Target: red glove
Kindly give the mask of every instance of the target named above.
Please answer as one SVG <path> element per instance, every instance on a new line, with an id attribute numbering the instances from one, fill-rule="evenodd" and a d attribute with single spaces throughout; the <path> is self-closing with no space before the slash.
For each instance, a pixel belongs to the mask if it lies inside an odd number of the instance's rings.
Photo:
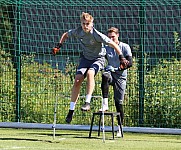
<path id="1" fill-rule="evenodd" d="M 123 55 L 119 55 L 120 65 L 120 69 L 122 70 L 127 69 L 129 62 L 126 58 L 125 59 Z"/>
<path id="2" fill-rule="evenodd" d="M 128 68 L 129 61 L 124 58 L 125 59 L 121 62 L 120 63 L 120 69 L 123 70 Z"/>
<path id="3" fill-rule="evenodd" d="M 56 48 L 56 47 L 52 49 L 53 56 L 54 54 L 55 56 L 58 51 L 59 53 L 60 48 Z"/>
<path id="4" fill-rule="evenodd" d="M 57 51 L 58 53 L 61 47 L 62 47 L 62 43 L 58 43 L 52 50 L 53 55 L 56 55 Z"/>

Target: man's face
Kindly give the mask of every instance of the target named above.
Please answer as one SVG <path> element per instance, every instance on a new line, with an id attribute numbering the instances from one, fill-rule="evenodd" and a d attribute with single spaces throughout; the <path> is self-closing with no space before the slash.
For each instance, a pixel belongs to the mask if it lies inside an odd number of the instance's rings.
<path id="1" fill-rule="evenodd" d="M 114 33 L 116 32 L 110 32 L 112 33 L 108 33 L 108 37 L 113 40 L 117 45 L 119 42 L 118 37 L 119 39 L 119 34 Z"/>
<path id="2" fill-rule="evenodd" d="M 91 21 L 92 22 L 85 20 L 84 19 L 81 23 L 81 24 L 83 31 L 87 33 L 91 31 L 93 27 L 93 22 Z"/>

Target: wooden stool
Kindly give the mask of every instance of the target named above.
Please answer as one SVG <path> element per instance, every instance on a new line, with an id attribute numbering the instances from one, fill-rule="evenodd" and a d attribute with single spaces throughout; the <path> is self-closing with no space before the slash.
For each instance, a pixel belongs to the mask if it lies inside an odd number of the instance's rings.
<path id="1" fill-rule="evenodd" d="M 118 123 L 120 126 L 121 134 L 123 138 L 122 122 L 121 121 L 120 113 L 116 112 L 104 112 L 105 117 L 106 115 L 111 116 L 112 124 L 112 130 L 113 140 L 114 138 L 114 118 L 115 116 L 118 117 Z M 104 113 L 100 112 L 94 112 L 92 118 L 90 129 L 89 134 L 89 139 L 91 137 L 92 129 L 95 116 L 95 115 L 99 115 L 99 125 L 98 132 L 98 136 L 100 136 L 100 130 L 101 122 L 102 114 Z"/>

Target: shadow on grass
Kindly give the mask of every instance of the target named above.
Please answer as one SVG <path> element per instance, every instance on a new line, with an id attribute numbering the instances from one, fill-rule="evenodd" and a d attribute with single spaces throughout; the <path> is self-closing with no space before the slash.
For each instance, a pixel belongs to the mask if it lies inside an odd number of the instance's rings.
<path id="1" fill-rule="evenodd" d="M 53 140 L 43 140 L 32 138 L 33 139 L 23 138 L 0 138 L 0 140 L 4 141 L 2 140 L 6 141 L 8 140 L 11 141 L 15 141 L 13 140 L 18 141 L 37 141 L 44 142 L 53 143 Z"/>
<path id="2" fill-rule="evenodd" d="M 68 133 L 57 133 L 56 131 L 55 135 L 56 137 L 61 138 L 61 137 L 64 138 L 72 138 L 87 139 L 102 139 L 102 135 L 99 136 L 95 134 L 92 134 L 91 138 L 90 136 L 89 138 L 89 133 L 88 131 L 86 136 L 85 137 L 85 132 L 83 132 L 79 131 L 81 132 L 78 132 L 74 133 L 76 132 Z M 34 133 L 28 133 L 26 134 L 32 135 L 43 136 L 47 136 L 51 137 L 53 136 L 53 132 L 51 133 L 36 133 L 32 132 Z M 110 138 L 106 138 L 109 140 L 114 140 L 110 135 Z M 58 132 L 60 132 L 59 130 Z"/>
<path id="3" fill-rule="evenodd" d="M 176 141 L 164 140 L 152 140 L 140 139 L 141 140 L 137 139 L 130 139 L 132 140 L 128 139 L 125 141 L 133 141 L 137 142 L 144 141 L 150 143 L 148 142 L 152 143 L 151 142 L 166 143 L 181 143 L 180 141 Z"/>

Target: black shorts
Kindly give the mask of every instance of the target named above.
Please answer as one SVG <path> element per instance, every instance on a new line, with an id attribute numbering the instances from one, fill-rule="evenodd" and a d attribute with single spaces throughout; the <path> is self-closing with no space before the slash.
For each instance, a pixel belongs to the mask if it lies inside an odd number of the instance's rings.
<path id="1" fill-rule="evenodd" d="M 109 72 L 105 72 L 103 73 L 108 73 L 109 75 L 109 84 L 113 86 L 114 95 L 114 99 L 117 104 L 123 104 L 124 98 L 126 87 L 127 78 L 122 76 L 118 73 L 114 72 L 113 73 Z"/>

